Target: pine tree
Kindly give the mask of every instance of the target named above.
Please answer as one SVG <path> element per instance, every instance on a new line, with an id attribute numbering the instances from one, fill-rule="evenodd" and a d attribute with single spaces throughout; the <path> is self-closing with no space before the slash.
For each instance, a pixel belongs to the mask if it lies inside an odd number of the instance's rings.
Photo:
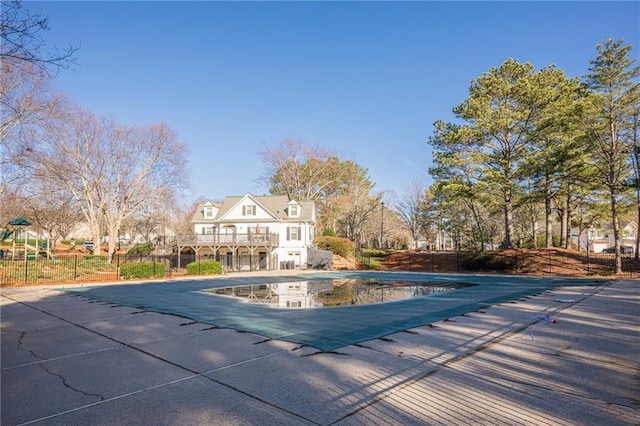
<path id="1" fill-rule="evenodd" d="M 634 136 L 634 119 L 640 100 L 640 91 L 638 80 L 640 69 L 630 57 L 632 46 L 623 44 L 623 40 L 608 39 L 596 46 L 598 53 L 597 57 L 591 61 L 591 73 L 584 77 L 591 94 L 590 107 L 584 116 L 588 144 L 600 182 L 606 188 L 610 206 L 612 225 L 615 242 L 616 273 L 622 273 L 619 213 L 621 199 L 629 188 L 626 184 L 631 175 L 631 164 Z"/>

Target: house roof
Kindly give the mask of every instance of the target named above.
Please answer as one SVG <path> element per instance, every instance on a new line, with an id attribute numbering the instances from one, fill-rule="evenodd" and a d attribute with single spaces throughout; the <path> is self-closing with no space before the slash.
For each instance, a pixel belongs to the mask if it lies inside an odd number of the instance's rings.
<path id="1" fill-rule="evenodd" d="M 221 206 L 210 202 L 204 203 L 199 205 L 197 210 L 193 217 L 192 222 L 215 222 L 224 217 L 227 213 L 244 200 L 248 198 L 273 216 L 274 220 L 278 221 L 283 220 L 310 221 L 314 221 L 314 201 L 306 201 L 297 202 L 301 207 L 299 216 L 294 218 L 290 218 L 287 213 L 287 209 L 291 202 L 286 195 L 255 196 L 250 194 L 242 196 L 226 196 Z M 209 205 L 220 208 L 214 218 L 204 219 L 204 207 Z"/>
<path id="2" fill-rule="evenodd" d="M 204 216 L 204 207 L 206 206 L 210 206 L 219 209 L 221 206 L 217 203 L 211 201 L 207 201 L 207 202 L 199 204 L 196 210 L 196 211 L 192 217 L 191 222 L 209 222 L 213 220 L 215 220 L 210 218 L 205 219 Z"/>

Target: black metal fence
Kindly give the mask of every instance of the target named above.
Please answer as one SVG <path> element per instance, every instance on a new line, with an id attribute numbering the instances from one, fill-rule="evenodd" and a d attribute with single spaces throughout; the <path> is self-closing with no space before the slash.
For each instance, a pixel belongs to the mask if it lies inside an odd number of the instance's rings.
<path id="1" fill-rule="evenodd" d="M 120 278 L 119 269 L 122 265 L 132 262 L 148 262 L 165 263 L 167 275 L 171 276 L 176 270 L 170 267 L 172 261 L 165 256 L 145 256 L 137 255 L 133 256 L 121 255 L 114 256 L 112 263 L 108 262 L 105 256 L 91 256 L 76 255 L 57 258 L 36 257 L 1 259 L 0 264 L 0 285 L 5 286 L 27 284 L 39 284 L 99 281 L 114 281 Z"/>
<path id="2" fill-rule="evenodd" d="M 614 254 L 564 251 L 544 250 L 493 252 L 473 252 L 453 251 L 449 252 L 439 251 L 404 252 L 400 251 L 391 251 L 383 253 L 366 254 L 366 252 L 357 254 L 363 268 L 390 270 L 402 270 L 428 272 L 451 272 L 462 273 L 483 272 L 490 273 L 577 276 L 615 276 L 615 258 Z M 622 255 L 622 274 L 616 276 L 629 277 L 640 277 L 640 262 L 632 255 Z M 405 253 L 411 253 L 410 257 Z"/>
<path id="3" fill-rule="evenodd" d="M 215 260 L 221 263 L 224 270 L 241 272 L 250 271 L 277 269 L 276 263 L 267 261 L 266 256 L 258 255 L 254 256 L 242 254 L 228 257 L 224 256 L 216 257 L 208 255 L 198 256 L 191 254 L 148 255 L 134 254 L 116 254 L 109 263 L 105 256 L 95 256 L 78 254 L 52 257 L 36 256 L 29 252 L 29 256 L 17 256 L 0 258 L 0 286 L 83 282 L 106 281 L 116 281 L 121 279 L 120 268 L 127 263 L 138 262 L 149 262 L 157 264 L 164 264 L 167 278 L 186 274 L 186 265 L 196 261 L 207 260 Z M 292 269 L 299 266 L 290 261 L 280 269 Z"/>
<path id="4" fill-rule="evenodd" d="M 483 253 L 461 252 L 407 252 L 388 252 L 374 255 L 360 254 L 359 260 L 362 267 L 374 269 L 387 269 L 429 272 L 476 272 L 518 274 L 537 274 L 573 276 L 615 276 L 615 257 L 611 254 L 599 254 L 580 252 L 564 252 L 561 256 L 551 251 L 540 250 L 529 252 L 489 252 Z M 130 262 L 151 262 L 164 264 L 167 278 L 186 274 L 185 266 L 191 262 L 212 258 L 189 255 L 150 255 L 115 255 L 110 263 L 102 256 L 85 256 L 79 255 L 62 258 L 48 259 L 43 257 L 15 259 L 0 259 L 0 286 L 106 281 L 120 281 L 120 267 Z M 220 259 L 227 270 L 244 271 L 278 269 L 266 264 L 258 257 L 245 259 L 238 256 L 231 265 L 226 265 L 227 259 Z M 638 277 L 640 273 L 640 263 L 631 255 L 623 255 L 622 260 L 622 277 Z M 398 260 L 398 256 L 406 255 L 405 260 Z M 289 265 L 280 265 L 282 269 L 287 269 Z"/>

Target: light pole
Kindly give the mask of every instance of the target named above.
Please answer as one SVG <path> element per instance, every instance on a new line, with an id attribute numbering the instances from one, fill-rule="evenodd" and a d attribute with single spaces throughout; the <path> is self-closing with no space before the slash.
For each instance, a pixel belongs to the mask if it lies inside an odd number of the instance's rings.
<path id="1" fill-rule="evenodd" d="M 381 202 L 381 221 L 380 240 L 380 246 L 382 250 L 384 247 L 383 241 L 384 229 L 384 202 Z"/>

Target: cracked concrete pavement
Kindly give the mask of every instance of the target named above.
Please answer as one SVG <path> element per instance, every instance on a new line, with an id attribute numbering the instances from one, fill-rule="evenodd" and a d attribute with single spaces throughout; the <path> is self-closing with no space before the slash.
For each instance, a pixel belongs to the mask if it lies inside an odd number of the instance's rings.
<path id="1" fill-rule="evenodd" d="M 0 411 L 2 425 L 159 424 L 317 425 L 396 424 L 481 424 L 640 425 L 640 281 L 620 280 L 603 285 L 563 287 L 353 345 L 327 351 L 197 322 L 186 318 L 97 301 L 44 287 L 2 288 L 0 301 L 1 335 Z"/>

